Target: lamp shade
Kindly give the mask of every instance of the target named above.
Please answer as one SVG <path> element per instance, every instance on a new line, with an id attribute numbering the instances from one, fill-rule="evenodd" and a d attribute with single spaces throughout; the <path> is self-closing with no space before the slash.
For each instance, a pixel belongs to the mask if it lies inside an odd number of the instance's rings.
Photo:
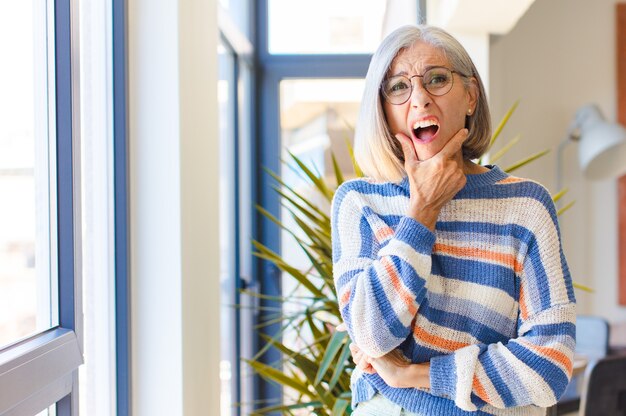
<path id="1" fill-rule="evenodd" d="M 580 132 L 579 163 L 584 173 L 588 178 L 596 180 L 619 176 L 626 173 L 626 130 L 620 124 L 605 121 L 596 105 L 588 105 L 578 110 L 575 121 Z"/>

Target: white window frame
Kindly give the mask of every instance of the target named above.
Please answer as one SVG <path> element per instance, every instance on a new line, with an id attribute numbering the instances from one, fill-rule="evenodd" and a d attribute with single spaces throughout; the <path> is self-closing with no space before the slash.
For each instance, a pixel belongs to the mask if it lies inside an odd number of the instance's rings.
<path id="1" fill-rule="evenodd" d="M 69 45 L 64 45 L 69 59 L 71 97 L 71 109 L 65 110 L 71 113 L 72 201 L 71 205 L 72 229 L 58 232 L 71 232 L 73 239 L 73 271 L 72 284 L 59 291 L 59 305 L 64 300 L 73 299 L 73 328 L 64 328 L 60 326 L 50 329 L 0 350 L 0 415 L 31 416 L 61 401 L 62 405 L 57 407 L 57 416 L 78 415 L 78 367 L 83 363 L 82 346 L 81 246 L 80 197 L 80 157 L 79 47 L 78 0 L 47 0 L 54 7 L 55 27 L 66 27 L 59 19 L 69 16 Z M 56 50 L 55 64 L 62 55 Z M 57 238 L 58 234 L 50 237 Z"/>

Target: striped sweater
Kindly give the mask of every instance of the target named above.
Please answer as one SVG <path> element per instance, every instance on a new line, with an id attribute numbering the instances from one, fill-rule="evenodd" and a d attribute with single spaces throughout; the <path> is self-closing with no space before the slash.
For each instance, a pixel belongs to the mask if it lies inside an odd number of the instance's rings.
<path id="1" fill-rule="evenodd" d="M 356 369 L 352 376 L 353 406 L 379 393 L 410 411 L 426 415 L 545 415 L 545 408 L 555 403 L 570 381 L 575 340 L 575 299 L 569 271 L 563 254 L 554 204 L 545 188 L 535 182 L 510 176 L 494 165 L 488 172 L 467 176 L 467 184 L 440 212 L 434 233 L 406 214 L 409 200 L 408 177 L 399 183 L 374 183 L 363 178 L 345 182 L 336 192 L 332 207 L 333 271 L 341 314 L 351 338 L 367 355 L 378 357 L 398 348 L 414 363 L 430 362 L 430 389 L 391 388 L 376 374 L 365 374 Z"/>

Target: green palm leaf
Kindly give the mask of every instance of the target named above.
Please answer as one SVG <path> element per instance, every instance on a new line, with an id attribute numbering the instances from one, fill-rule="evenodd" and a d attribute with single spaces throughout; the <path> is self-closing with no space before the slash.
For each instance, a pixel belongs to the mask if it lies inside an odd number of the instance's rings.
<path id="1" fill-rule="evenodd" d="M 343 345 L 347 337 L 347 332 L 335 331 L 332 336 L 327 346 L 323 357 L 318 370 L 314 383 L 319 384 L 323 378 L 333 362 L 336 361 L 336 355 L 340 352 Z"/>

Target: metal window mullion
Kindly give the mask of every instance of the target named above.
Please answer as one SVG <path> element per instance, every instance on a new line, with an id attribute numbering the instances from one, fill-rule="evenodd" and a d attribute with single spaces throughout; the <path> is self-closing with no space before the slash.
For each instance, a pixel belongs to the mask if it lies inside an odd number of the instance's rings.
<path id="1" fill-rule="evenodd" d="M 56 383 L 62 378 L 71 377 L 70 393 L 57 401 L 57 416 L 67 416 L 78 413 L 78 398 L 77 394 L 78 374 L 77 369 L 82 363 L 82 328 L 81 263 L 80 188 L 80 136 L 79 43 L 78 0 L 55 0 L 54 5 L 55 83 L 56 123 L 57 199 L 59 324 L 58 331 L 69 331 L 74 351 L 52 350 L 41 358 L 47 361 L 48 369 L 55 369 L 53 362 L 60 361 L 72 367 L 69 372 L 67 367 L 64 374 L 57 374 L 57 378 L 49 382 Z"/>
<path id="2" fill-rule="evenodd" d="M 73 181 L 74 162 L 72 154 L 72 105 L 71 52 L 70 9 L 68 0 L 57 0 L 55 4 L 56 94 L 57 126 L 56 138 L 57 142 L 57 176 L 58 230 L 59 323 L 61 327 L 74 329 L 75 320 L 74 285 L 74 204 Z"/>
<path id="3" fill-rule="evenodd" d="M 115 320 L 115 329 L 116 407 L 117 415 L 124 416 L 131 414 L 131 375 L 130 358 L 131 350 L 129 257 L 128 246 L 129 235 L 128 222 L 128 153 L 127 130 L 127 0 L 112 0 L 112 16 L 113 88 L 113 146 L 114 228 Z"/>
<path id="4" fill-rule="evenodd" d="M 232 103 L 231 110 L 234 114 L 233 121 L 234 136 L 232 154 L 230 156 L 233 163 L 231 172 L 233 173 L 232 177 L 234 181 L 232 194 L 233 214 L 233 244 L 232 248 L 233 254 L 233 283 L 232 292 L 234 305 L 241 305 L 240 290 L 242 288 L 241 271 L 239 259 L 240 255 L 239 251 L 240 247 L 240 222 L 239 195 L 240 186 L 239 165 L 240 132 L 239 123 L 240 118 L 239 109 L 239 104 L 240 96 L 239 91 L 240 79 L 240 56 L 233 52 L 234 58 L 232 95 L 234 99 Z M 241 361 L 240 328 L 241 320 L 239 308 L 232 308 L 232 317 L 233 327 L 231 330 L 231 336 L 235 341 L 235 345 L 231 354 L 233 366 L 231 370 L 232 378 L 231 386 L 233 398 L 235 403 L 241 403 Z M 235 406 L 232 410 L 233 416 L 237 416 L 241 415 L 241 407 Z"/>

